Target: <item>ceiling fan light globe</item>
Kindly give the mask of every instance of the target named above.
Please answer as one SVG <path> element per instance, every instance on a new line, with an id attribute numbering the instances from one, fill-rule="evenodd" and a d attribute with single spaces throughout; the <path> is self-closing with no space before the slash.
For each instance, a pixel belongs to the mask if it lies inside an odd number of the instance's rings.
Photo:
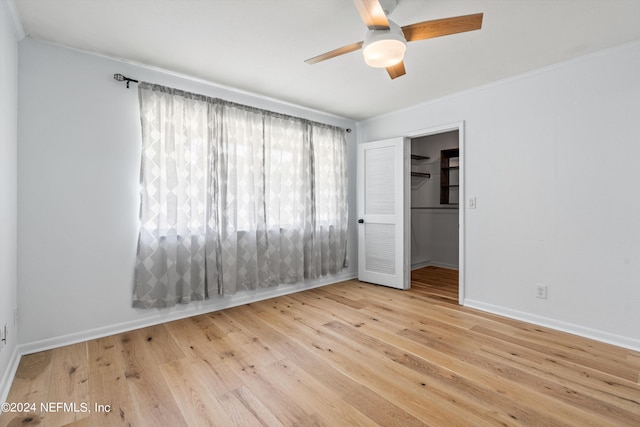
<path id="1" fill-rule="evenodd" d="M 371 30 L 367 32 L 363 45 L 363 54 L 365 62 L 370 66 L 377 68 L 386 68 L 397 64 L 403 60 L 406 49 L 406 40 L 400 27 L 389 19 L 389 30 Z"/>
<path id="2" fill-rule="evenodd" d="M 363 50 L 363 54 L 366 64 L 372 67 L 379 68 L 384 68 L 395 65 L 403 60 L 406 49 L 406 44 L 402 41 L 394 39 L 385 39 L 375 41 L 365 46 Z"/>

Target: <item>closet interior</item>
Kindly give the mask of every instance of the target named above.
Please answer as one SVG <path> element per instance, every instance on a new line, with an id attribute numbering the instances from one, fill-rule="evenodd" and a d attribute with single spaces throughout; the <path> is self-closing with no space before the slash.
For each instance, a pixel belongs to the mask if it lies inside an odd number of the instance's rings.
<path id="1" fill-rule="evenodd" d="M 459 130 L 415 138 L 411 139 L 411 268 L 415 269 L 430 265 L 458 269 L 459 196 Z"/>

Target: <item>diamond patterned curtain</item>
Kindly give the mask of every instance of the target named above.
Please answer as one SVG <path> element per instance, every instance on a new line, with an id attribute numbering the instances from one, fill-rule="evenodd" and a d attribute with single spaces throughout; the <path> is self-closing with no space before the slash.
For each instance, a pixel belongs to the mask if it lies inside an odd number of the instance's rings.
<path id="1" fill-rule="evenodd" d="M 133 305 L 140 308 L 165 307 L 248 289 L 298 282 L 340 272 L 346 264 L 347 190 L 344 132 L 339 128 L 142 82 L 139 89 L 143 140 L 141 182 L 140 229 L 133 301 Z"/>

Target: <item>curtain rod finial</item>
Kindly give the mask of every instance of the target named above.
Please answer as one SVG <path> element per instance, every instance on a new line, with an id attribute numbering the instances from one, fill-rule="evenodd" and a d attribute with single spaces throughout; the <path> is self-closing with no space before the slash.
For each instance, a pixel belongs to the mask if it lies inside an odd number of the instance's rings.
<path id="1" fill-rule="evenodd" d="M 130 82 L 138 83 L 138 80 L 135 80 L 124 76 L 124 75 L 118 73 L 113 75 L 115 81 L 126 81 L 126 85 L 128 89 L 129 88 Z"/>

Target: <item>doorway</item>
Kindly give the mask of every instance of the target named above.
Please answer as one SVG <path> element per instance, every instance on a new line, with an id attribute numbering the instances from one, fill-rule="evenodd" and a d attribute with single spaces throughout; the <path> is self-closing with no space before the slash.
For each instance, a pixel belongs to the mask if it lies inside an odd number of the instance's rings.
<path id="1" fill-rule="evenodd" d="M 410 175 L 410 220 L 409 235 L 404 237 L 409 240 L 411 249 L 411 270 L 420 276 L 420 269 L 427 267 L 457 270 L 458 281 L 458 303 L 464 306 L 464 158 L 464 122 L 421 130 L 408 135 L 410 139 L 411 168 Z"/>

